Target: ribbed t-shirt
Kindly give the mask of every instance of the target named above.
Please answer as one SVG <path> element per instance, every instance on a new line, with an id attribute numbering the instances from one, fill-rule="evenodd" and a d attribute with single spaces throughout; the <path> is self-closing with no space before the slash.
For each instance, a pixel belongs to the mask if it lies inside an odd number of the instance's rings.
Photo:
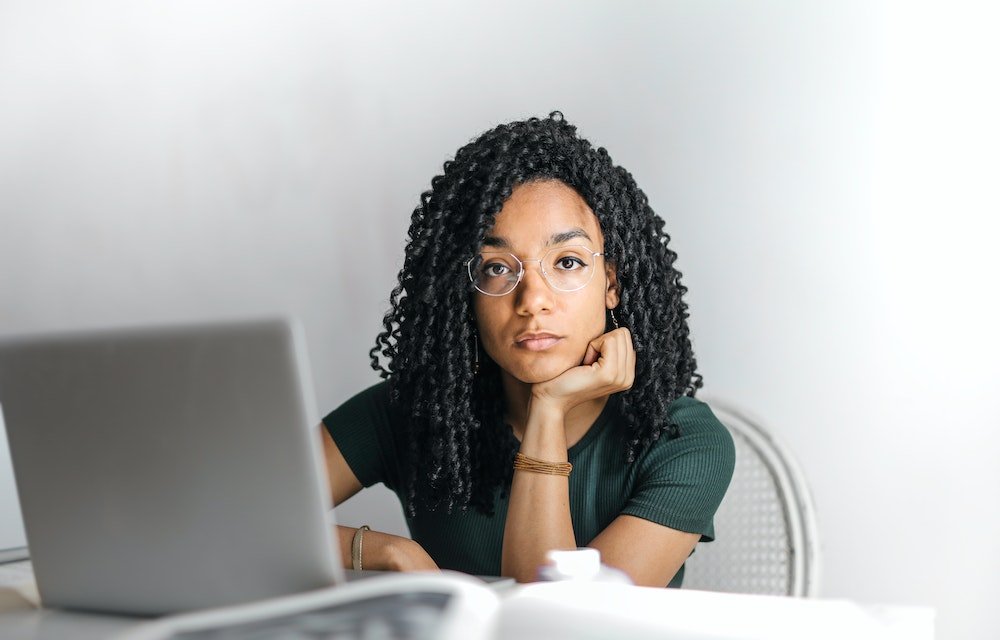
<path id="1" fill-rule="evenodd" d="M 702 543 L 714 540 L 713 517 L 731 481 L 735 460 L 734 444 L 728 431 L 704 402 L 685 396 L 675 399 L 668 408 L 669 419 L 679 427 L 680 435 L 672 439 L 663 436 L 649 446 L 632 464 L 625 462 L 624 419 L 619 415 L 617 397 L 612 397 L 585 436 L 568 450 L 568 461 L 574 465 L 569 480 L 569 498 L 572 524 L 578 546 L 586 546 L 619 515 L 627 514 L 682 531 L 701 534 Z M 397 436 L 408 417 L 398 407 L 390 406 L 387 383 L 381 382 L 359 393 L 323 418 L 323 422 L 356 477 L 365 488 L 381 482 L 403 500 L 402 491 L 404 442 Z M 506 491 L 497 490 L 493 514 L 488 516 L 473 508 L 452 511 L 423 509 L 406 518 L 410 533 L 440 567 L 478 575 L 500 575 L 504 528 L 509 498 L 509 485 Z M 668 586 L 680 587 L 684 572 L 683 565 Z"/>

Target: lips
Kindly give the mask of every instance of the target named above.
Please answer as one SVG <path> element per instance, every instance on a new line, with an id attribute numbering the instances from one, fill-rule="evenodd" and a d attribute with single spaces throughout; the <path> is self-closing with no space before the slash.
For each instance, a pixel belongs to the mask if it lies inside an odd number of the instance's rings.
<path id="1" fill-rule="evenodd" d="M 534 332 L 522 334 L 516 337 L 514 342 L 517 347 L 530 351 L 543 351 L 550 348 L 562 340 L 561 336 L 546 332 Z"/>

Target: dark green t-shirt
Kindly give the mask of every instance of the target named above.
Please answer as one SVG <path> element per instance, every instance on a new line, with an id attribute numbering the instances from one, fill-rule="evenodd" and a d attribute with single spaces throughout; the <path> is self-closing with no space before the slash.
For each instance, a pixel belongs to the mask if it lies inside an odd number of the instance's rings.
<path id="1" fill-rule="evenodd" d="M 676 399 L 669 407 L 669 418 L 679 426 L 681 436 L 673 439 L 659 438 L 630 465 L 624 460 L 623 419 L 618 415 L 616 397 L 612 398 L 585 436 L 567 451 L 573 467 L 569 480 L 571 518 L 578 546 L 586 546 L 620 514 L 633 515 L 677 530 L 701 534 L 702 542 L 714 539 L 713 517 L 727 489 L 733 473 L 735 455 L 732 437 L 706 404 L 687 396 Z M 325 417 L 324 424 L 357 478 L 366 487 L 381 482 L 399 495 L 402 490 L 402 443 L 395 438 L 407 416 L 389 404 L 387 383 L 383 382 L 362 391 Z M 440 567 L 478 575 L 500 575 L 503 534 L 509 498 L 498 491 L 493 516 L 488 516 L 472 508 L 453 512 L 421 510 L 407 520 L 412 538 L 420 544 Z M 684 571 L 683 566 L 669 586 L 680 587 Z"/>

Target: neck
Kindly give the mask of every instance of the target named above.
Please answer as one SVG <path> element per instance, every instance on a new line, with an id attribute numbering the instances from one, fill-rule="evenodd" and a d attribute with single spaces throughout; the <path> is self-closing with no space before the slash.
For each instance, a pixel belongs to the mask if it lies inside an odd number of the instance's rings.
<path id="1" fill-rule="evenodd" d="M 532 384 L 520 381 L 504 371 L 500 371 L 506 406 L 506 421 L 511 427 L 516 438 L 522 441 L 530 410 Z M 567 411 L 565 416 L 564 425 L 567 447 L 571 447 L 586 435 L 606 405 L 610 396 L 603 396 L 580 404 Z"/>

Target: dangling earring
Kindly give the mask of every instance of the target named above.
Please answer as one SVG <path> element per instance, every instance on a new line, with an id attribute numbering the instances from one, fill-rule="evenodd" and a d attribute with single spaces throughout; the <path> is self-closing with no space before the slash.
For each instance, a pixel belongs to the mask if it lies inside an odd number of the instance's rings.
<path id="1" fill-rule="evenodd" d="M 474 354 L 473 371 L 473 375 L 478 375 L 480 367 L 479 354 L 479 347 L 478 334 L 475 329 L 473 329 L 472 336 Z"/>
<path id="2" fill-rule="evenodd" d="M 611 320 L 616 330 L 620 328 L 613 309 L 609 309 Z"/>

